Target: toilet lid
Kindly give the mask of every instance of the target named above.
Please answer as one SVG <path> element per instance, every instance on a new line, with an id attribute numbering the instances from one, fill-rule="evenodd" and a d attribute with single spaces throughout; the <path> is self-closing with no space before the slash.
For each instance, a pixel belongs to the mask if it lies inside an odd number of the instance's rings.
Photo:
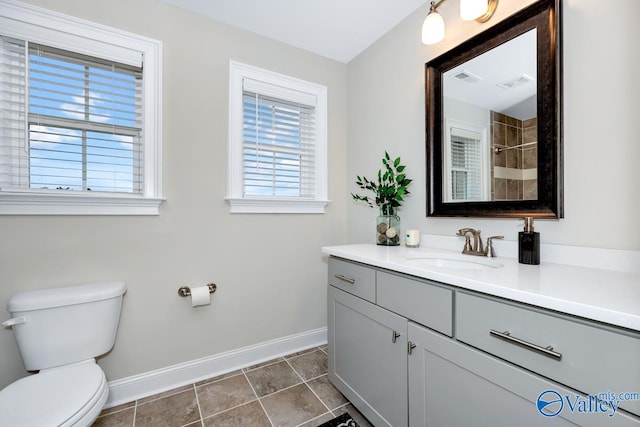
<path id="1" fill-rule="evenodd" d="M 43 371 L 12 383 L 0 392 L 0 413 L 5 424 L 12 426 L 60 426 L 81 412 L 86 412 L 85 406 L 94 406 L 96 395 L 106 387 L 106 380 L 103 372 L 98 365 L 91 361 Z"/>

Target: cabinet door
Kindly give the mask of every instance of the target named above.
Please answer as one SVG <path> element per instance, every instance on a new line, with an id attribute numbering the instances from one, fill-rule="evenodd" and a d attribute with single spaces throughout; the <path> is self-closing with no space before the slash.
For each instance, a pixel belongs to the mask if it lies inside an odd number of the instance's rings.
<path id="1" fill-rule="evenodd" d="M 579 412 L 576 404 L 573 413 L 567 401 L 554 403 L 547 408 L 560 412 L 554 416 L 545 416 L 538 412 L 537 405 L 538 397 L 547 390 L 551 390 L 573 402 L 580 396 L 577 392 L 560 386 L 539 376 L 417 325 L 410 323 L 408 327 L 410 345 L 415 345 L 408 362 L 409 382 L 409 423 L 411 427 L 425 426 L 432 427 L 449 426 L 453 427 L 480 426 L 505 427 L 572 426 L 640 426 L 640 419 L 618 411 L 612 418 L 608 413 L 593 413 Z"/>
<path id="2" fill-rule="evenodd" d="M 408 421 L 407 394 L 407 320 L 402 317 L 359 298 L 330 286 L 328 290 L 328 324 L 329 378 L 332 382 L 376 427 L 387 426 L 401 427 L 406 426 Z"/>

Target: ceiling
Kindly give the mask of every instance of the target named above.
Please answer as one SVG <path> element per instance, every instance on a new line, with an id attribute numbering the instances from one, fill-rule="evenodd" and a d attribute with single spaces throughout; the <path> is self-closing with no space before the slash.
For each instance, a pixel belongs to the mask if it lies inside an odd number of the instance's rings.
<path id="1" fill-rule="evenodd" d="M 536 82 L 537 73 L 536 50 L 536 30 L 533 29 L 466 62 L 449 70 L 444 73 L 444 90 L 446 98 L 452 98 L 470 104 L 480 106 L 524 120 L 536 116 L 537 107 L 536 100 L 537 87 Z M 460 75 L 470 78 L 459 79 Z"/>
<path id="2" fill-rule="evenodd" d="M 423 8 L 426 16 L 428 10 L 427 1 L 423 0 L 161 0 L 165 2 L 214 19 L 288 44 L 346 64 L 363 51 L 396 25 L 418 9 Z M 416 37 L 420 37 L 420 28 L 416 28 Z"/>

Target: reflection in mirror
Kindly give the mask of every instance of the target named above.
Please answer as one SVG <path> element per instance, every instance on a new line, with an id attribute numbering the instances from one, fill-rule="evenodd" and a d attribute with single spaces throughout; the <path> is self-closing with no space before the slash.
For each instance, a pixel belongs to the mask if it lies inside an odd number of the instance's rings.
<path id="1" fill-rule="evenodd" d="M 443 73 L 443 197 L 446 202 L 486 201 L 495 200 L 537 200 L 537 93 L 536 28 L 510 40 Z"/>

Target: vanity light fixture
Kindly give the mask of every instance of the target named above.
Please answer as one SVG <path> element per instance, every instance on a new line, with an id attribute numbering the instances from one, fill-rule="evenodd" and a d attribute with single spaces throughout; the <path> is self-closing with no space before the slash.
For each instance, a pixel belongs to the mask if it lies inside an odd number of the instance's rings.
<path id="1" fill-rule="evenodd" d="M 429 13 L 425 19 L 422 26 L 422 42 L 428 45 L 437 43 L 444 39 L 445 29 L 444 21 L 441 15 L 437 12 L 436 7 L 446 0 L 442 0 L 436 5 L 434 1 L 431 1 Z"/>
<path id="2" fill-rule="evenodd" d="M 435 0 L 430 2 L 430 10 L 422 25 L 422 42 L 428 45 L 437 43 L 444 39 L 445 32 L 444 21 L 441 15 L 437 12 L 437 8 L 446 0 L 441 0 L 437 2 Z M 487 22 L 493 15 L 497 7 L 498 0 L 460 0 L 460 16 L 462 20 L 475 20 L 481 23 Z"/>

